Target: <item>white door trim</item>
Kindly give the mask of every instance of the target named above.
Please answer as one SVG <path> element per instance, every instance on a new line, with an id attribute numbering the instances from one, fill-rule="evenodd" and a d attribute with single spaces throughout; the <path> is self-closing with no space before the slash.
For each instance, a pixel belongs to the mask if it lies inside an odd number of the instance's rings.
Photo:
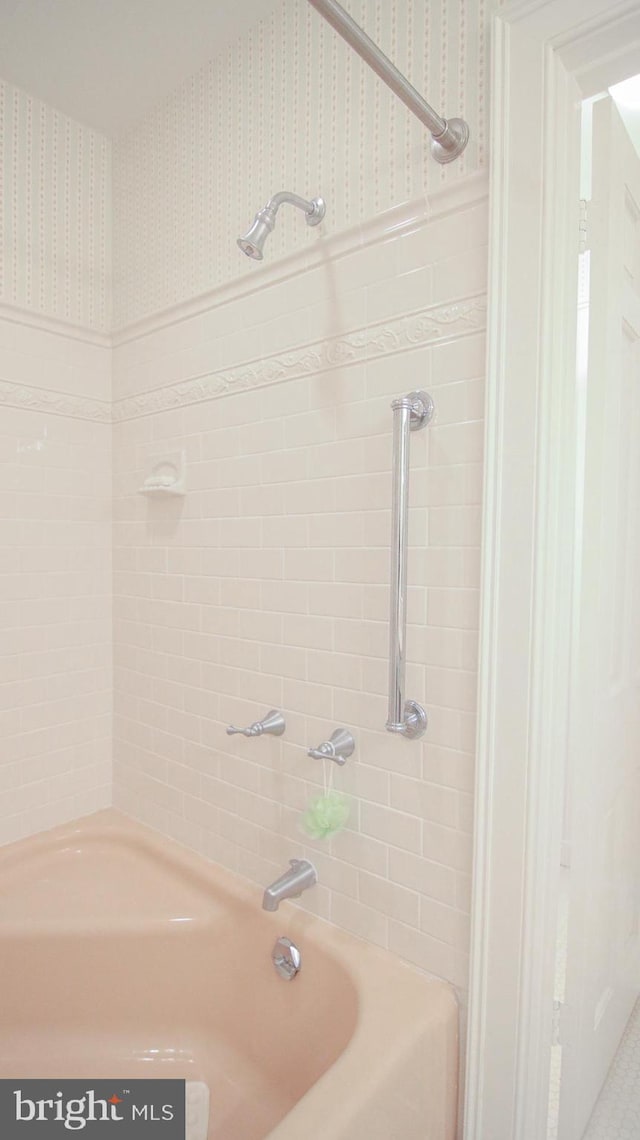
<path id="1" fill-rule="evenodd" d="M 484 528 L 471 975 L 464 1140 L 538 1140 L 546 1136 L 549 1059 L 571 637 L 575 457 L 579 439 L 574 401 L 579 195 L 579 99 L 637 70 L 640 45 L 640 6 L 636 0 L 528 0 L 498 11 L 493 20 L 489 317 Z"/>

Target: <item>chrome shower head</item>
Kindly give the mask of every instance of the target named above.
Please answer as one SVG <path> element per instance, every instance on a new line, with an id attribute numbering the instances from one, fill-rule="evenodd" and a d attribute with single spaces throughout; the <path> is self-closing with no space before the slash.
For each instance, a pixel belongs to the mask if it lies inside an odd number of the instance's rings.
<path id="1" fill-rule="evenodd" d="M 326 212 L 326 206 L 324 201 L 320 196 L 308 201 L 290 192 L 280 192 L 272 197 L 265 207 L 256 214 L 254 221 L 247 233 L 237 239 L 238 246 L 246 255 L 254 260 L 262 260 L 264 244 L 268 236 L 274 230 L 278 208 L 284 203 L 293 204 L 304 212 L 307 225 L 312 226 L 318 225 L 324 217 Z"/>
<path id="2" fill-rule="evenodd" d="M 237 239 L 238 246 L 247 256 L 255 260 L 262 260 L 264 243 L 275 226 L 275 213 L 271 213 L 267 207 L 257 213 L 253 223 L 247 233 Z"/>

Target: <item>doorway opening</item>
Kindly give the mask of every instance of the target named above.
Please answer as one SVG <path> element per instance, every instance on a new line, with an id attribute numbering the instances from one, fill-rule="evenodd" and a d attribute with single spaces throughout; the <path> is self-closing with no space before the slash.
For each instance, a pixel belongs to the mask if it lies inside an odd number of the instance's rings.
<path id="1" fill-rule="evenodd" d="M 640 1134 L 640 806 L 640 718 L 637 711 L 640 682 L 640 588 L 637 568 L 640 557 L 640 186 L 640 79 L 639 75 L 582 103 L 581 169 L 581 241 L 579 258 L 576 369 L 577 438 L 570 707 L 560 868 L 547 1140 L 619 1140 Z"/>

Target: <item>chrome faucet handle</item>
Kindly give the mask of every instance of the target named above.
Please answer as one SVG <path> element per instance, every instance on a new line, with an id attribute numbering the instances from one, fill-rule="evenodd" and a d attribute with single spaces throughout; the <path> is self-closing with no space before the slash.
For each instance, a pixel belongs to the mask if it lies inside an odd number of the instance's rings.
<path id="1" fill-rule="evenodd" d="M 329 740 L 321 743 L 317 748 L 308 749 L 308 756 L 317 759 L 330 759 L 342 766 L 355 750 L 355 741 L 353 735 L 347 730 L 343 728 L 337 728 L 332 734 Z"/>
<path id="2" fill-rule="evenodd" d="M 276 710 L 270 710 L 261 720 L 257 721 L 245 728 L 238 728 L 233 725 L 228 726 L 226 730 L 227 735 L 241 734 L 247 737 L 251 737 L 260 736 L 264 734 L 279 736 L 284 733 L 286 725 L 282 713 Z"/>

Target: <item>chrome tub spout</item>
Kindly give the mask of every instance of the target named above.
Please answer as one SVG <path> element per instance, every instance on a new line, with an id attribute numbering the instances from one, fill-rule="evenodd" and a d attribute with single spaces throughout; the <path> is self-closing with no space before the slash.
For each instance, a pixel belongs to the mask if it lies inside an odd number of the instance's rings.
<path id="1" fill-rule="evenodd" d="M 264 892 L 262 906 L 264 910 L 273 912 L 277 910 L 282 900 L 299 897 L 304 891 L 317 883 L 318 879 L 315 867 L 307 860 L 290 859 L 290 868 L 274 882 L 267 887 Z"/>

